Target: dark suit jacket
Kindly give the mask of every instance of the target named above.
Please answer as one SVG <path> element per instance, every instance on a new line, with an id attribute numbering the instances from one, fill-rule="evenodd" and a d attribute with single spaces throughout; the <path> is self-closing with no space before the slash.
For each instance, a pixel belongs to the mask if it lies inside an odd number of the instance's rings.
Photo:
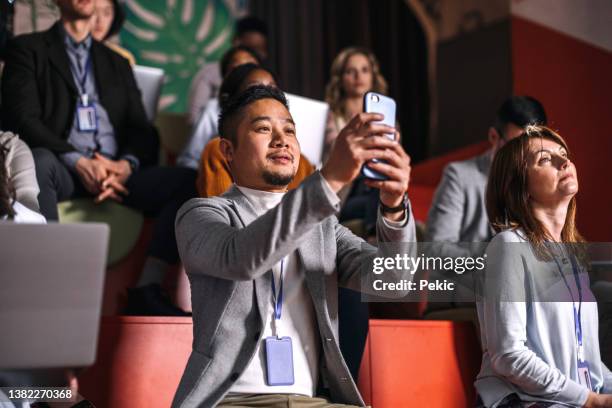
<path id="1" fill-rule="evenodd" d="M 9 42 L 6 52 L 6 61 L 2 82 L 2 101 L 3 125 L 6 129 L 18 133 L 31 148 L 44 147 L 57 154 L 76 150 L 67 141 L 72 124 L 78 96 L 78 92 L 72 76 L 61 27 L 59 22 L 46 31 L 19 36 Z M 142 165 L 156 164 L 159 144 L 156 130 L 148 121 L 130 65 L 125 59 L 94 39 L 91 48 L 92 65 L 101 105 L 105 108 L 113 126 L 118 146 L 118 155 L 131 154 L 137 157 Z"/>

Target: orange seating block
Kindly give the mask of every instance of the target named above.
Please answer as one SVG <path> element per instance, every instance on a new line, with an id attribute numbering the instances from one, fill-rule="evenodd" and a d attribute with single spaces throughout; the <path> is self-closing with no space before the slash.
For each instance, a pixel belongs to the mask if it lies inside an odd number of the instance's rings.
<path id="1" fill-rule="evenodd" d="M 421 162 L 413 166 L 411 173 L 411 183 L 422 185 L 427 185 L 435 187 L 440 181 L 444 167 L 450 162 L 455 161 L 459 161 L 467 159 L 485 152 L 491 145 L 487 140 L 483 142 L 467 146 L 450 152 Z"/>
<path id="2" fill-rule="evenodd" d="M 91 401 L 99 408 L 165 408 L 169 407 L 187 362 L 192 346 L 192 319 L 187 317 L 116 317 L 102 317 L 96 363 L 79 375 L 79 393 Z"/>
<path id="3" fill-rule="evenodd" d="M 480 367 L 481 353 L 473 324 L 446 321 L 370 320 L 368 339 L 361 365 L 358 385 L 364 400 L 374 408 L 423 408 L 470 408 L 474 406 L 476 396 L 473 383 Z"/>
<path id="4" fill-rule="evenodd" d="M 466 408 L 473 406 L 475 399 L 473 383 L 479 368 L 481 353 L 472 324 L 443 321 L 371 320 L 369 336 L 362 361 L 358 385 L 366 402 L 375 408 L 398 407 Z M 170 405 L 184 369 L 192 346 L 192 323 L 190 318 L 164 317 L 116 317 L 102 318 L 96 363 L 79 375 L 79 392 L 100 408 L 166 408 Z"/>
<path id="5" fill-rule="evenodd" d="M 411 173 L 410 187 L 408 193 L 411 201 L 413 213 L 416 220 L 425 223 L 427 219 L 428 214 L 437 186 L 441 179 L 444 168 L 450 162 L 455 161 L 464 160 L 480 154 L 487 150 L 490 146 L 489 141 L 484 142 L 472 145 L 450 152 L 444 155 L 429 159 L 413 166 Z"/>
<path id="6" fill-rule="evenodd" d="M 412 208 L 413 215 L 416 220 L 424 223 L 426 222 L 429 211 L 435 192 L 436 186 L 432 186 L 415 184 L 410 184 L 408 192 Z"/>

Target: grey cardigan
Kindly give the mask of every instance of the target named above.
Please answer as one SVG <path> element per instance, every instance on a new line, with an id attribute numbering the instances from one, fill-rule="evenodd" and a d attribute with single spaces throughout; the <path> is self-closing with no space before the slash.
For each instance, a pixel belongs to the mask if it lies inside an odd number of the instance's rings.
<path id="1" fill-rule="evenodd" d="M 586 401 L 589 390 L 578 383 L 576 339 L 571 301 L 550 301 L 563 299 L 554 290 L 563 291 L 565 300 L 569 300 L 569 293 L 559 278 L 551 279 L 553 270 L 547 268 L 533 255 L 520 232 L 507 230 L 495 236 L 487 248 L 487 261 L 483 284 L 484 294 L 483 300 L 477 303 L 483 350 L 482 366 L 475 385 L 486 407 L 494 407 L 508 394 L 517 393 L 523 401 L 549 401 L 572 407 L 582 407 Z M 586 360 L 590 366 L 593 386 L 597 392 L 612 393 L 612 373 L 601 361 L 598 336 L 598 316 L 597 305 L 588 286 L 588 275 L 582 274 L 583 285 L 582 324 Z M 570 269 L 568 282 L 577 290 Z M 551 293 L 545 302 L 546 292 Z"/>
<path id="2" fill-rule="evenodd" d="M 7 169 L 9 178 L 15 190 L 16 200 L 31 210 L 39 213 L 39 205 L 38 201 L 39 187 L 37 181 L 34 160 L 31 152 L 28 146 L 16 135 L 10 132 L 0 132 L 0 146 L 4 146 L 8 150 L 7 152 L 5 165 Z"/>
<path id="3" fill-rule="evenodd" d="M 428 216 L 426 228 L 426 240 L 430 242 L 445 242 L 446 244 L 437 246 L 439 256 L 457 257 L 461 256 L 480 255 L 482 245 L 475 245 L 472 251 L 469 247 L 459 245 L 459 243 L 488 242 L 493 236 L 493 231 L 489 224 L 485 204 L 485 193 L 491 160 L 491 150 L 468 160 L 450 163 L 444 170 L 442 179 L 436 191 Z"/>
<path id="4" fill-rule="evenodd" d="M 362 406 L 363 401 L 343 359 L 338 344 L 338 317 L 337 290 L 338 284 L 359 290 L 365 269 L 361 267 L 375 255 L 377 251 L 337 222 L 335 215 L 339 209 L 339 199 L 326 184 L 319 172 L 315 172 L 296 189 L 287 193 L 279 205 L 258 218 L 247 198 L 235 186 L 219 197 L 191 199 L 179 210 L 176 222 L 176 234 L 179 251 L 191 284 L 194 330 L 193 350 L 171 406 L 185 408 L 215 406 L 224 396 L 252 359 L 263 328 L 265 312 L 271 297 L 270 280 L 271 270 L 284 256 L 297 249 L 299 262 L 305 271 L 307 288 L 312 296 L 321 344 L 320 383 L 324 384 L 334 402 Z M 410 242 L 415 240 L 414 220 L 410 214 L 405 227 L 397 229 L 388 228 L 379 218 L 377 236 L 383 241 Z"/>

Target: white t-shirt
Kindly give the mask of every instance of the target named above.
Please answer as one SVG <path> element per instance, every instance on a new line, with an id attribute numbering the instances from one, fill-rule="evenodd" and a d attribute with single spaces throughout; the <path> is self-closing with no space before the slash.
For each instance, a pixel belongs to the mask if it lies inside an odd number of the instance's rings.
<path id="1" fill-rule="evenodd" d="M 229 393 L 252 394 L 296 394 L 310 396 L 314 396 L 318 378 L 319 348 L 319 338 L 314 309 L 311 297 L 306 287 L 305 276 L 298 259 L 296 251 L 286 257 L 284 262 L 283 301 L 281 318 L 276 325 L 277 332 L 273 332 L 273 321 L 274 307 L 272 296 L 268 303 L 267 313 L 264 317 L 265 324 L 255 355 L 241 376 L 231 388 Z M 292 341 L 295 384 L 289 386 L 267 386 L 265 379 L 266 358 L 262 340 L 273 335 L 281 337 L 289 336 Z M 275 193 L 251 189 L 238 186 L 239 190 L 245 195 L 259 216 L 278 205 L 282 199 L 285 193 Z M 273 268 L 276 290 L 279 290 L 280 263 Z"/>
<path id="2" fill-rule="evenodd" d="M 15 212 L 15 216 L 11 221 L 18 223 L 27 223 L 46 224 L 46 220 L 45 217 L 38 213 L 31 210 L 15 200 L 13 207 Z M 7 220 L 6 215 L 2 220 Z"/>

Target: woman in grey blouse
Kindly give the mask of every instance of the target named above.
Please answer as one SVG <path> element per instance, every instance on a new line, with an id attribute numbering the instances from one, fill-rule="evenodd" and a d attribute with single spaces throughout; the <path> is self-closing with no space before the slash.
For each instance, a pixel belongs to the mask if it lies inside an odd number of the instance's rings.
<path id="1" fill-rule="evenodd" d="M 475 383 L 479 396 L 479 406 L 499 408 L 548 407 L 612 407 L 612 373 L 601 361 L 598 337 L 598 316 L 597 305 L 589 288 L 588 274 L 584 272 L 580 244 L 584 242 L 574 223 L 576 208 L 575 196 L 579 188 L 575 166 L 569 159 L 567 145 L 557 133 L 543 126 L 528 126 L 524 135 L 507 143 L 495 156 L 489 177 L 486 197 L 489 220 L 498 233 L 487 248 L 487 266 L 481 282 L 483 296 L 477 304 L 484 353 L 480 372 Z"/>

